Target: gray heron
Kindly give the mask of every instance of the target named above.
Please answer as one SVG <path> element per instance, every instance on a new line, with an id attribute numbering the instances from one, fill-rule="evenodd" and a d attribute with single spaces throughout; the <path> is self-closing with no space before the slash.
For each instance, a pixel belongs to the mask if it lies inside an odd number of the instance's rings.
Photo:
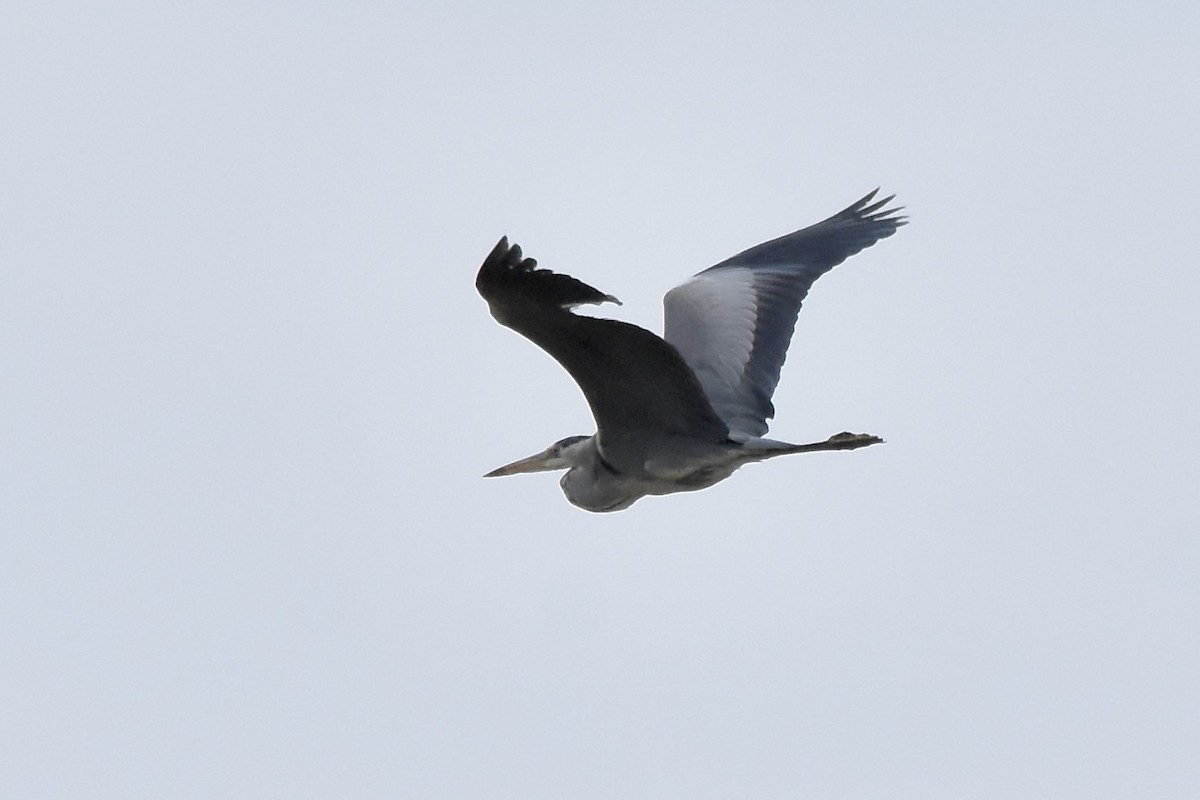
<path id="1" fill-rule="evenodd" d="M 820 223 L 755 246 L 705 270 L 665 294 L 663 338 L 633 324 L 572 313 L 577 305 L 620 301 L 570 276 L 539 268 L 504 236 L 485 259 L 475 283 L 496 321 L 528 338 L 559 362 L 579 385 L 596 421 L 596 434 L 563 438 L 542 452 L 491 471 L 485 477 L 565 469 L 560 485 L 570 503 L 594 513 L 626 509 L 643 496 L 704 489 L 726 478 L 744 464 L 792 453 L 855 449 L 883 442 L 876 436 L 843 432 L 815 444 L 792 444 L 763 437 L 774 414 L 772 401 L 801 304 L 814 281 L 842 261 L 892 234 L 908 221 L 900 207 L 887 208 L 894 196 L 875 201 L 877 190 Z"/>

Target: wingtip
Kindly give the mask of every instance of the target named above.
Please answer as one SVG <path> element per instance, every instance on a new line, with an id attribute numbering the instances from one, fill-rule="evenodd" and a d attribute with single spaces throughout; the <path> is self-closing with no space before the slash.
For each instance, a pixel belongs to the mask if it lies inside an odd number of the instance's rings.
<path id="1" fill-rule="evenodd" d="M 868 220 L 874 222 L 888 222 L 898 227 L 908 224 L 908 216 L 904 214 L 905 206 L 888 207 L 895 199 L 897 195 L 893 193 L 881 199 L 875 200 L 881 188 L 877 187 L 843 212 L 859 219 Z"/>
<path id="2" fill-rule="evenodd" d="M 538 260 L 524 256 L 521 246 L 510 242 L 506 235 L 501 237 L 478 271 L 476 278 L 476 289 L 492 306 L 503 297 L 512 298 L 523 295 L 529 302 L 554 305 L 565 308 L 584 303 L 594 304 L 610 301 L 620 305 L 620 301 L 570 276 L 538 268 Z"/>
<path id="3" fill-rule="evenodd" d="M 536 259 L 526 258 L 520 245 L 515 243 L 510 243 L 508 236 L 504 235 L 498 241 L 485 260 L 484 266 L 503 264 L 512 267 L 521 267 L 533 270 L 537 263 Z"/>
<path id="4" fill-rule="evenodd" d="M 510 244 L 508 237 L 503 235 L 489 253 L 484 262 L 484 266 L 505 264 L 510 265 L 520 265 L 523 259 L 523 254 L 520 246 L 516 244 Z"/>

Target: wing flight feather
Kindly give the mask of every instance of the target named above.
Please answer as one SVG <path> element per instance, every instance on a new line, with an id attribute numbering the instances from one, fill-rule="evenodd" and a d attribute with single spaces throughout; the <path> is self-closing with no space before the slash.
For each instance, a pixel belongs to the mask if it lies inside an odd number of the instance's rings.
<path id="1" fill-rule="evenodd" d="M 777 385 L 800 307 L 811 285 L 822 275 L 851 256 L 894 233 L 907 222 L 899 207 L 887 208 L 894 196 L 875 201 L 877 189 L 844 210 L 819 223 L 756 246 L 715 265 L 668 292 L 664 300 L 666 339 L 691 367 L 717 414 L 726 422 L 734 439 L 743 440 L 765 434 L 774 412 L 771 398 Z"/>
<path id="2" fill-rule="evenodd" d="M 712 407 L 692 370 L 673 347 L 652 332 L 624 322 L 576 315 L 569 308 L 582 303 L 618 302 L 612 297 L 572 277 L 537 268 L 535 259 L 523 257 L 520 246 L 508 244 L 507 237 L 501 239 L 482 265 L 475 284 L 496 320 L 534 342 L 559 362 L 580 386 L 592 411 L 606 455 L 619 469 L 625 459 L 615 443 L 626 443 L 626 452 L 637 450 L 636 443 L 658 435 L 675 433 L 719 443 L 728 439 L 728 428 Z M 626 466 L 637 467 L 635 453 Z"/>

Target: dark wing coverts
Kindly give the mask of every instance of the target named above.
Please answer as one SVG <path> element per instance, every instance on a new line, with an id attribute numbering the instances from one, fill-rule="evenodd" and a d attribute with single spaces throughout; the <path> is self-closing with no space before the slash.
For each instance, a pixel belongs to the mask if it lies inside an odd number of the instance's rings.
<path id="1" fill-rule="evenodd" d="M 580 316 L 570 312 L 571 306 L 617 300 L 572 277 L 537 268 L 535 259 L 523 257 L 519 245 L 509 245 L 506 237 L 501 239 L 480 268 L 475 285 L 497 321 L 533 341 L 561 364 L 581 387 L 595 419 L 603 447 L 620 441 L 632 444 L 640 437 L 676 433 L 715 442 L 727 440 L 728 428 L 714 411 L 692 371 L 673 347 L 651 332 L 625 322 Z"/>

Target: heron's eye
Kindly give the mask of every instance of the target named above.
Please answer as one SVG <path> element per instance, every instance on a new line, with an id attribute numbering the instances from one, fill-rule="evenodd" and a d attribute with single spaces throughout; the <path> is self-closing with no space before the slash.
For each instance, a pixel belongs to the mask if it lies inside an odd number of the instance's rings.
<path id="1" fill-rule="evenodd" d="M 586 436 L 578 435 L 575 436 L 567 437 L 558 441 L 552 446 L 555 453 L 560 454 L 567 448 L 580 442 L 586 439 Z"/>

